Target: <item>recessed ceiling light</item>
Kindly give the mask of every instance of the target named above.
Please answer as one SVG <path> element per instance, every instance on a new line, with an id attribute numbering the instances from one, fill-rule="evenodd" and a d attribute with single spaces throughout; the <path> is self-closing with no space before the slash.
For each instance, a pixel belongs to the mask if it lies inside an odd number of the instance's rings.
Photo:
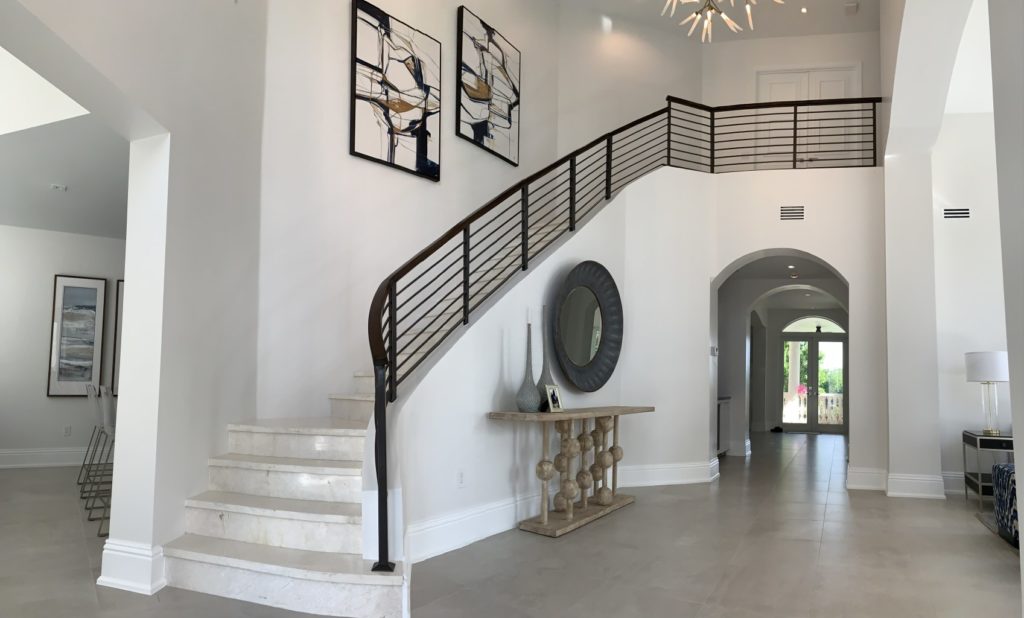
<path id="1" fill-rule="evenodd" d="M 791 270 L 796 268 L 795 265 L 787 265 L 787 268 Z"/>
<path id="2" fill-rule="evenodd" d="M 805 7 L 801 7 L 801 13 L 803 14 L 807 14 L 808 12 L 807 8 Z"/>
<path id="3" fill-rule="evenodd" d="M 799 274 L 795 272 L 794 272 L 789 275 L 789 278 L 793 279 L 797 279 L 799 276 Z"/>
<path id="4" fill-rule="evenodd" d="M 807 297 L 811 297 L 811 294 L 809 293 L 805 293 L 804 296 Z"/>

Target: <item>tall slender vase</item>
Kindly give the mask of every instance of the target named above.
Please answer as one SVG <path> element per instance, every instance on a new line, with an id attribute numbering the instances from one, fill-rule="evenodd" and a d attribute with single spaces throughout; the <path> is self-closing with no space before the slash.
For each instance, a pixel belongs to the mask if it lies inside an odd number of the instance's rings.
<path id="1" fill-rule="evenodd" d="M 532 359 L 532 325 L 528 322 L 527 327 L 526 366 L 524 380 L 520 388 L 517 393 L 516 400 L 517 406 L 520 412 L 538 412 L 541 401 L 535 384 L 533 380 Z"/>
<path id="2" fill-rule="evenodd" d="M 547 308 L 545 304 L 542 310 L 541 323 L 542 368 L 539 380 L 536 385 L 540 402 L 540 411 L 545 412 L 549 412 L 549 405 L 547 399 L 546 385 L 550 384 L 554 384 L 550 369 L 548 350 L 548 338 L 549 330 L 547 326 Z"/>

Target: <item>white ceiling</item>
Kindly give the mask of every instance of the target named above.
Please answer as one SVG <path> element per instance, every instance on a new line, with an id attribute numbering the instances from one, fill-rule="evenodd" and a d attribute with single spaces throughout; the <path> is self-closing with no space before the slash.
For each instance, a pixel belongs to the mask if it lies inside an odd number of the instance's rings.
<path id="1" fill-rule="evenodd" d="M 0 92 L 0 135 L 87 114 L 86 110 L 3 48 L 0 48 L 0 84 L 4 84 Z"/>
<path id="2" fill-rule="evenodd" d="M 993 95 L 990 34 L 987 2 L 975 0 L 969 13 L 953 70 L 945 110 L 946 114 L 983 113 L 993 113 Z"/>
<path id="3" fill-rule="evenodd" d="M 758 304 L 759 308 L 771 310 L 776 309 L 797 309 L 804 310 L 827 309 L 843 309 L 839 301 L 829 294 L 815 289 L 796 289 L 779 291 L 764 299 Z"/>
<path id="4" fill-rule="evenodd" d="M 738 269 L 730 278 L 743 279 L 789 279 L 791 274 L 795 273 L 799 275 L 798 279 L 791 281 L 795 283 L 800 283 L 800 279 L 818 279 L 835 277 L 834 273 L 825 266 L 819 263 L 805 258 L 781 256 L 775 256 L 758 259 Z M 791 265 L 796 267 L 792 269 L 787 268 Z"/>
<path id="5" fill-rule="evenodd" d="M 119 238 L 125 238 L 128 174 L 128 142 L 90 115 L 86 115 L 0 136 L 0 224 Z M 51 189 L 52 184 L 68 186 L 66 192 Z"/>
<path id="6" fill-rule="evenodd" d="M 751 32 L 747 30 L 742 0 L 736 0 L 735 7 L 730 6 L 730 0 L 718 0 L 719 6 L 743 28 L 742 32 L 733 34 L 724 27 L 715 29 L 715 44 L 742 39 L 879 31 L 880 0 L 859 0 L 857 13 L 850 15 L 846 13 L 847 0 L 787 0 L 783 6 L 769 0 L 760 0 L 753 9 L 755 30 Z M 686 37 L 686 30 L 676 25 L 688 15 L 679 10 L 696 10 L 689 8 L 700 6 L 696 4 L 679 7 L 673 20 L 660 15 L 666 0 L 560 0 L 570 7 L 589 10 L 613 17 L 627 18 L 630 22 L 675 29 L 682 37 Z M 805 15 L 799 11 L 802 7 L 809 9 Z"/>

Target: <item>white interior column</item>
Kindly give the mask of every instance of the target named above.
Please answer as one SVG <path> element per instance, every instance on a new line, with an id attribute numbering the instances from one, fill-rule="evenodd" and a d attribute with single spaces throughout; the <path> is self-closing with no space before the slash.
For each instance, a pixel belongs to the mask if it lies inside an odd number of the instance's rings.
<path id="1" fill-rule="evenodd" d="M 960 0 L 906 0 L 895 67 L 890 123 L 885 156 L 886 315 L 888 390 L 889 467 L 887 482 L 887 495 L 945 499 L 941 467 L 941 449 L 939 419 L 938 365 L 931 153 L 942 124 L 951 76 L 971 3 Z"/>
<path id="2" fill-rule="evenodd" d="M 1020 240 L 1024 232 L 1024 155 L 1024 72 L 1021 68 L 1021 60 L 1024 56 L 1024 39 L 1020 36 L 1024 28 L 1024 3 L 996 0 L 989 3 L 999 197 L 1005 306 L 1007 321 L 1007 338 L 1010 366 L 1010 381 L 1011 399 L 1024 403 L 1024 321 L 1020 318 L 1024 313 L 1024 245 Z M 1013 426 L 1024 429 L 1024 404 L 1012 408 Z M 1024 462 L 1024 443 L 1018 439 L 1015 443 L 1015 459 Z M 1018 484 L 1018 504 L 1022 499 L 1022 486 Z"/>

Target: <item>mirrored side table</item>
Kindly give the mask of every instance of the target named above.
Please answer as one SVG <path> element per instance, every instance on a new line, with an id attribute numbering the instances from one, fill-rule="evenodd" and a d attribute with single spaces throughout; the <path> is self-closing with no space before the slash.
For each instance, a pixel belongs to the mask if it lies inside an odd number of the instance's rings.
<path id="1" fill-rule="evenodd" d="M 1013 435 L 989 436 L 980 431 L 964 430 L 962 436 L 962 447 L 964 472 L 965 500 L 969 499 L 969 491 L 974 491 L 978 495 L 979 511 L 984 510 L 984 498 L 993 496 L 993 482 L 990 463 L 986 469 L 982 467 L 982 453 L 991 453 L 993 460 L 1002 458 L 1007 462 L 1013 462 Z M 974 455 L 973 459 L 974 469 L 970 470 L 968 466 L 968 449 L 972 450 Z"/>

